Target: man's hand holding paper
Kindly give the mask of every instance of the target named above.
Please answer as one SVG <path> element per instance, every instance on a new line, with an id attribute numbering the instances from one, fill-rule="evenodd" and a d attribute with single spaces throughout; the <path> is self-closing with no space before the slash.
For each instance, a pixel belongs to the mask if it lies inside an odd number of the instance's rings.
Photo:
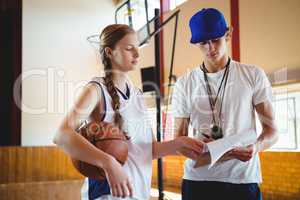
<path id="1" fill-rule="evenodd" d="M 240 160 L 241 161 L 246 162 L 250 160 L 256 152 L 255 151 L 255 145 L 249 145 L 245 147 L 239 147 L 235 148 L 229 152 L 229 155 L 236 159 Z"/>
<path id="2" fill-rule="evenodd" d="M 253 150 L 254 144 L 256 140 L 256 135 L 254 131 L 255 130 L 251 130 L 246 132 L 233 135 L 216 140 L 211 141 L 209 138 L 205 138 L 210 141 L 207 144 L 208 152 L 199 156 L 196 161 L 194 168 L 209 164 L 209 168 L 213 166 L 217 161 L 224 161 L 229 160 L 234 158 L 245 162 L 251 159 L 255 151 Z"/>

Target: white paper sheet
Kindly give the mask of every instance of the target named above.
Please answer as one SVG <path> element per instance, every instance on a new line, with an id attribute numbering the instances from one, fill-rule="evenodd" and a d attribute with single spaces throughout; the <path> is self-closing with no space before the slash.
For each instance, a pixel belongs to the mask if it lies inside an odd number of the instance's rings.
<path id="1" fill-rule="evenodd" d="M 246 132 L 236 134 L 213 141 L 207 144 L 208 149 L 210 154 L 210 159 L 211 161 L 209 165 L 208 169 L 212 167 L 225 153 L 234 148 L 239 147 L 245 147 L 251 144 L 255 143 L 257 137 L 256 132 L 255 130 L 252 130 L 248 131 L 244 131 Z M 196 161 L 195 167 L 199 167 Z"/>

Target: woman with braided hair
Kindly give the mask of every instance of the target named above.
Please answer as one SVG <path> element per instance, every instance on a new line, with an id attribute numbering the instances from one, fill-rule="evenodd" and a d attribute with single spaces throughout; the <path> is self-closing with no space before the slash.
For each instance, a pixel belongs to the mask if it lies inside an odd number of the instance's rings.
<path id="1" fill-rule="evenodd" d="M 159 142 L 155 141 L 148 120 L 146 107 L 144 105 L 142 92 L 132 85 L 126 74 L 134 68 L 137 64 L 139 55 L 137 34 L 133 29 L 126 25 L 114 24 L 106 27 L 100 35 L 100 52 L 105 72 L 105 77 L 96 77 L 84 88 L 82 93 L 71 110 L 65 118 L 60 126 L 54 139 L 54 142 L 73 158 L 86 162 L 104 169 L 106 176 L 106 181 L 100 181 L 87 178 L 82 189 L 82 198 L 85 199 L 113 200 L 121 198 L 129 199 L 148 200 L 150 196 L 152 165 L 152 159 L 156 159 L 168 155 L 173 155 L 179 152 L 185 151 L 191 158 L 195 158 L 202 152 L 203 146 L 202 142 L 185 136 L 179 137 L 171 141 Z M 123 166 L 113 157 L 97 148 L 76 132 L 76 128 L 80 123 L 80 119 L 88 117 L 98 104 L 100 108 L 99 114 L 104 122 L 112 123 L 126 133 L 128 139 L 128 156 L 127 160 Z"/>

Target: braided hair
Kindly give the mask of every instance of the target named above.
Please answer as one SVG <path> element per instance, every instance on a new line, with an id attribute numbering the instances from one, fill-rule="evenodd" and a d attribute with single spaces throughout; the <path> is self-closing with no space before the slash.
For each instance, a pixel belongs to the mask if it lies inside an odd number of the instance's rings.
<path id="1" fill-rule="evenodd" d="M 117 42 L 121 40 L 124 36 L 130 33 L 134 33 L 134 31 L 130 26 L 123 24 L 112 24 L 114 25 L 110 25 L 103 29 L 102 33 L 100 35 L 100 53 L 102 62 L 104 66 L 105 75 L 104 80 L 108 92 L 112 99 L 112 100 L 111 104 L 114 111 L 114 123 L 121 129 L 123 122 L 122 116 L 121 116 L 119 111 L 120 107 L 120 99 L 115 86 L 113 82 L 113 77 L 112 64 L 110 59 L 107 55 L 104 48 L 108 47 L 112 49 L 114 49 Z"/>

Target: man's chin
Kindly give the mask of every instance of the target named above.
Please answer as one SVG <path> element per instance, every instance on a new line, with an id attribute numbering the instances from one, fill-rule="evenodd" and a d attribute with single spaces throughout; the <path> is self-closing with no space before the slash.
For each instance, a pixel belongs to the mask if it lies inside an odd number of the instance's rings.
<path id="1" fill-rule="evenodd" d="M 218 53 L 217 55 L 213 56 L 209 56 L 208 59 L 209 60 L 214 63 L 219 61 L 220 59 L 220 57 Z"/>

